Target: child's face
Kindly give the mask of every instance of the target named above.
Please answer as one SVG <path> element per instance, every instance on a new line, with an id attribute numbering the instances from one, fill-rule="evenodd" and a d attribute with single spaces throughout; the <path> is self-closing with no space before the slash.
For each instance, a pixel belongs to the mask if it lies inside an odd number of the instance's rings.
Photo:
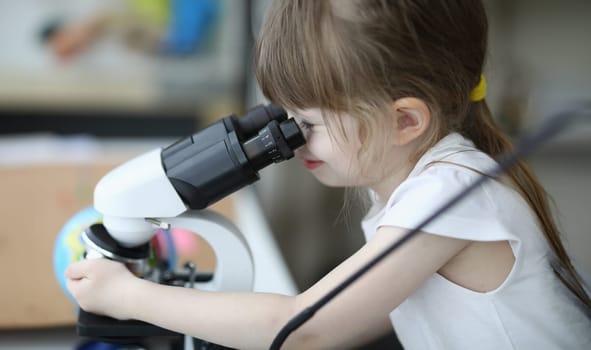
<path id="1" fill-rule="evenodd" d="M 346 139 L 339 130 L 328 130 L 329 126 L 324 122 L 321 111 L 317 109 L 306 109 L 289 113 L 298 123 L 308 143 L 296 150 L 297 157 L 302 161 L 304 166 L 321 182 L 326 185 L 335 187 L 354 186 L 362 185 L 362 180 L 359 175 L 359 169 L 357 155 L 361 145 L 357 123 L 351 116 L 344 114 L 339 116 L 329 115 L 326 117 L 341 118 Z"/>

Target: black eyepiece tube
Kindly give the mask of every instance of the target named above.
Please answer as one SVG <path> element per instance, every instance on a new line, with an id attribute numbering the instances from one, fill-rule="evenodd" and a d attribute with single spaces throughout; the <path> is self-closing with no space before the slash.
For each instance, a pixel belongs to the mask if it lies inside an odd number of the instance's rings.
<path id="1" fill-rule="evenodd" d="M 280 123 L 287 119 L 287 112 L 282 108 L 272 104 L 260 105 L 251 109 L 242 117 L 238 119 L 238 128 L 243 135 L 250 137 L 256 134 L 259 130 L 270 122 L 274 120 Z"/>
<path id="2" fill-rule="evenodd" d="M 295 149 L 306 142 L 294 119 L 287 119 L 287 114 L 282 108 L 272 105 L 260 105 L 250 110 L 241 118 L 231 115 L 186 138 L 180 140 L 162 150 L 162 163 L 167 176 L 174 188 L 190 209 L 203 209 L 220 199 L 259 179 L 258 171 L 268 165 L 292 158 Z"/>
<path id="3" fill-rule="evenodd" d="M 294 119 L 289 119 L 280 124 L 274 120 L 268 123 L 264 128 L 259 131 L 258 135 L 250 139 L 243 144 L 243 148 L 247 158 L 251 164 L 257 171 L 272 163 L 281 161 L 292 158 L 294 154 L 293 150 L 304 144 L 305 140 Z"/>

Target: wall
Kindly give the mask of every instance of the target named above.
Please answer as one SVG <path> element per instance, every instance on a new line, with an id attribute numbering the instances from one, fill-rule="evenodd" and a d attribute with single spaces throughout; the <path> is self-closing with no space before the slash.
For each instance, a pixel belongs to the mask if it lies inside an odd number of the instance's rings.
<path id="1" fill-rule="evenodd" d="M 509 1 L 485 1 L 489 12 L 491 28 L 490 37 L 490 53 L 487 69 L 490 85 L 490 94 L 491 107 L 504 127 L 518 135 L 531 130 L 545 121 L 556 112 L 573 106 L 574 101 L 591 100 L 591 71 L 588 67 L 591 60 L 591 47 L 588 43 L 591 26 L 587 16 L 591 13 L 591 2 L 575 0 L 557 1 L 545 0 L 539 1 L 529 0 Z M 591 197 L 590 187 L 591 169 L 591 117 L 587 111 L 587 122 L 581 121 L 570 127 L 532 156 L 529 161 L 555 203 L 555 213 L 561 227 L 564 239 L 573 256 L 586 270 L 591 271 L 591 223 L 590 219 Z"/>

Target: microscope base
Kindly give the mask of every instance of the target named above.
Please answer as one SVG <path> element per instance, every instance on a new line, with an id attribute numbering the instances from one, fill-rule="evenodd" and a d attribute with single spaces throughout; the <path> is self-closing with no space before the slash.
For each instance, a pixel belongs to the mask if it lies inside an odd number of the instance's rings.
<path id="1" fill-rule="evenodd" d="M 136 341 L 139 339 L 151 337 L 173 337 L 182 336 L 182 334 L 165 329 L 145 322 L 134 320 L 128 320 L 122 321 L 108 317 L 94 314 L 79 310 L 77 326 L 77 333 L 79 336 L 118 343 L 126 343 Z"/>

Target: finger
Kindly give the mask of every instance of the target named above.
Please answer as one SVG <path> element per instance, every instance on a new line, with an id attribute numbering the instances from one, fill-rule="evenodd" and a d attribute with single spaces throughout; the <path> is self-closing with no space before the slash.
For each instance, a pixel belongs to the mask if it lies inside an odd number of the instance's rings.
<path id="1" fill-rule="evenodd" d="M 66 281 L 66 287 L 70 294 L 76 301 L 76 302 L 80 302 L 78 300 L 81 295 L 82 291 L 84 288 L 84 283 L 87 281 L 84 279 L 69 279 L 67 280 Z"/>
<path id="2" fill-rule="evenodd" d="M 66 280 L 66 287 L 72 296 L 76 297 L 77 293 L 78 285 L 80 281 L 81 280 L 77 280 L 70 279 Z"/>
<path id="3" fill-rule="evenodd" d="M 80 279 L 86 277 L 90 271 L 89 265 L 91 261 L 89 260 L 81 260 L 83 261 L 76 262 L 72 264 L 67 267 L 64 273 L 66 278 L 71 279 Z"/>

